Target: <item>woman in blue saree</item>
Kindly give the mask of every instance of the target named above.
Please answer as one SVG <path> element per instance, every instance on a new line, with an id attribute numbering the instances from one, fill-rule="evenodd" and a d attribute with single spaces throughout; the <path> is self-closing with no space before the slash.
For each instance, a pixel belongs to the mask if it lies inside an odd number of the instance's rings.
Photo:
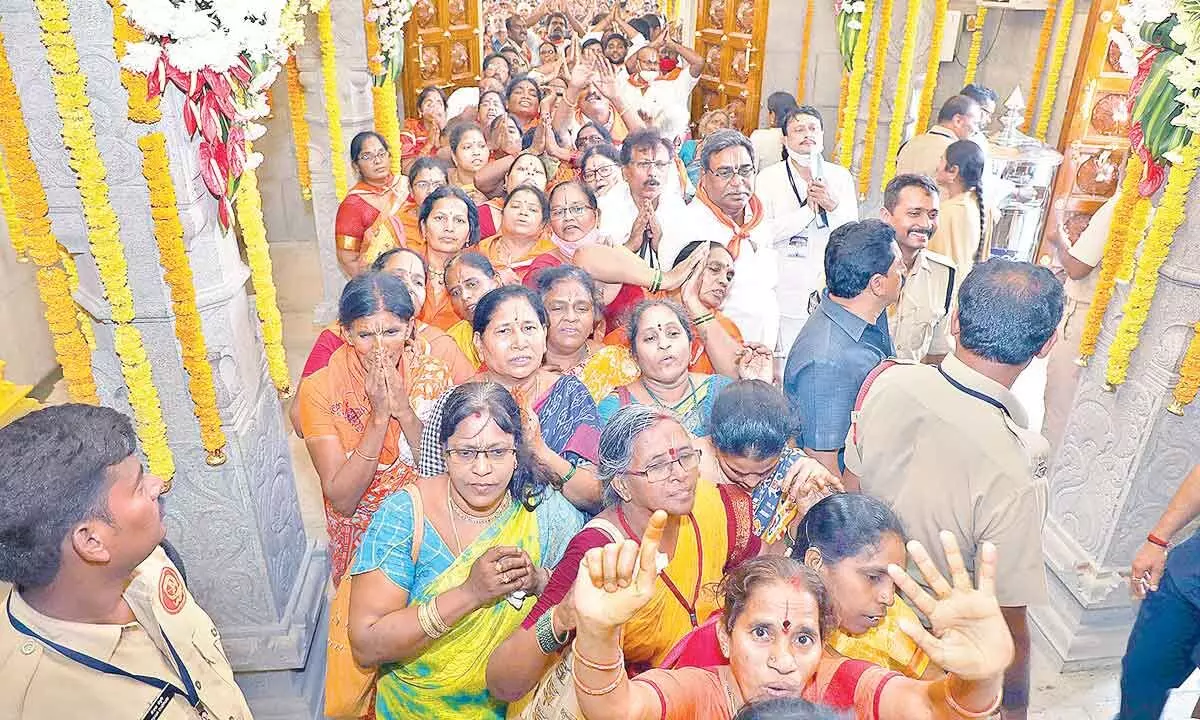
<path id="1" fill-rule="evenodd" d="M 483 365 L 475 380 L 500 384 L 510 392 L 522 411 L 522 419 L 535 459 L 551 471 L 562 488 L 563 495 L 578 507 L 594 512 L 600 507 L 601 489 L 593 469 L 596 460 L 601 424 L 594 400 L 582 382 L 573 375 L 563 375 L 543 369 L 542 362 L 545 353 L 548 316 L 538 295 L 524 286 L 508 285 L 491 290 L 478 301 L 473 317 L 474 341 Z M 432 477 L 445 472 L 444 446 L 437 432 L 446 395 L 434 405 L 423 431 L 418 469 L 421 476 Z"/>

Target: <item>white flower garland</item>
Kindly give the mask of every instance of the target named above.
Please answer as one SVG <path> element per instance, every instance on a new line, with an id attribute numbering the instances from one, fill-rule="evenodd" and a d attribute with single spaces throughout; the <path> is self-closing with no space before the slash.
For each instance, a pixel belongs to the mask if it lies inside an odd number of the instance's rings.
<path id="1" fill-rule="evenodd" d="M 403 27 L 412 13 L 417 0 L 372 0 L 371 7 L 366 14 L 366 21 L 375 23 L 378 32 L 380 48 L 380 57 L 370 59 L 380 63 L 386 74 L 397 77 L 402 64 L 403 50 Z"/>

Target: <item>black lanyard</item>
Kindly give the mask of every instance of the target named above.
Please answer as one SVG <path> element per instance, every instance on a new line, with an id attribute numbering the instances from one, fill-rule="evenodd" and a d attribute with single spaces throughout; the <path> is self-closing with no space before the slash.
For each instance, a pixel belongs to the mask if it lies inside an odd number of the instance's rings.
<path id="1" fill-rule="evenodd" d="M 151 720 L 160 716 L 168 704 L 171 698 L 177 695 L 185 699 L 194 708 L 198 708 L 202 702 L 188 671 L 165 632 L 163 636 L 179 673 L 185 689 L 180 688 L 171 683 L 156 677 L 135 674 L 101 660 L 59 644 L 42 636 L 17 619 L 11 612 L 11 594 L 6 605 L 8 619 L 15 630 L 40 642 L 56 651 L 67 658 L 92 669 L 107 674 L 128 678 L 159 690 L 160 694 L 144 717 L 144 720 Z"/>
<path id="2" fill-rule="evenodd" d="M 793 192 L 801 207 L 807 207 L 807 197 L 802 198 L 796 185 L 790 165 L 791 161 L 789 157 L 783 160 L 785 165 L 785 169 Z M 817 208 L 817 215 L 819 219 L 818 228 L 828 228 L 828 220 L 826 210 L 818 205 Z"/>
<path id="3" fill-rule="evenodd" d="M 984 393 L 966 386 L 952 378 L 941 366 L 938 366 L 938 370 L 947 381 L 954 387 L 964 393 L 989 404 L 1001 410 L 1007 416 L 1011 418 L 1011 414 L 1005 406 L 998 400 Z"/>

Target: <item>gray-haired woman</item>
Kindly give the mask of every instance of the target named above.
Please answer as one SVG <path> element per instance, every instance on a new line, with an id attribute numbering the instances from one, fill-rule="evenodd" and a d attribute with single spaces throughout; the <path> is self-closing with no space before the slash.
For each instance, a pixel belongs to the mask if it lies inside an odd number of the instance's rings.
<path id="1" fill-rule="evenodd" d="M 605 490 L 605 509 L 571 540 L 533 609 L 520 627 L 493 654 L 487 670 L 488 687 L 493 696 L 513 700 L 524 696 L 542 677 L 575 625 L 570 603 L 562 603 L 573 583 L 584 555 L 590 549 L 626 539 L 637 541 L 655 510 L 665 510 L 669 517 L 662 548 L 668 559 L 667 569 L 658 576 L 653 599 L 629 623 L 623 640 L 626 662 L 633 671 L 657 666 L 680 639 L 717 609 L 717 598 L 705 588 L 718 582 L 725 572 L 759 553 L 761 543 L 749 530 L 751 521 L 749 496 L 734 485 L 718 485 L 700 477 L 700 452 L 693 446 L 693 439 L 674 415 L 662 409 L 633 403 L 617 411 L 603 431 L 599 443 L 598 475 Z"/>

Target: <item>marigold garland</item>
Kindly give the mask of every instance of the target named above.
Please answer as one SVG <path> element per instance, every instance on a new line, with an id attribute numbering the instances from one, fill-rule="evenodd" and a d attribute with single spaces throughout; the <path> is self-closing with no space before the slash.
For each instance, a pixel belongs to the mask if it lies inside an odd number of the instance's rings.
<path id="1" fill-rule="evenodd" d="M 58 243 L 53 234 L 48 215 L 48 204 L 38 171 L 30 153 L 28 132 L 24 122 L 21 105 L 5 50 L 2 33 L 0 33 L 0 106 L 5 110 L 0 115 L 0 146 L 3 150 L 14 206 L 9 232 L 10 238 L 24 237 L 27 256 L 40 267 L 35 278 L 39 296 L 46 309 L 46 316 L 57 360 L 62 369 L 70 397 L 77 402 L 99 404 L 91 363 L 91 352 L 78 321 L 77 306 L 71 294 L 65 271 L 59 265 Z"/>
<path id="2" fill-rule="evenodd" d="M 327 6 L 317 14 L 317 22 L 321 56 L 323 89 L 329 133 L 331 169 L 336 197 L 340 201 L 347 193 L 347 169 L 344 157 L 344 141 L 341 116 L 341 108 L 337 81 L 335 47 L 331 11 L 331 7 Z"/>
<path id="3" fill-rule="evenodd" d="M 1095 353 L 1105 316 L 1114 292 L 1115 282 L 1129 236 L 1129 224 L 1115 220 L 1110 225 L 1100 266 L 1100 273 L 1080 338 L 1078 365 L 1086 366 L 1090 357 Z M 1136 153 L 1130 153 L 1126 170 L 1114 209 L 1113 218 L 1129 217 L 1139 197 L 1138 188 L 1144 166 Z"/>
<path id="4" fill-rule="evenodd" d="M 1173 390 L 1173 401 L 1168 409 L 1172 414 L 1183 415 L 1184 408 L 1194 400 L 1200 388 L 1200 321 L 1193 328 L 1194 333 L 1181 363 L 1179 380 Z"/>
<path id="5" fill-rule="evenodd" d="M 14 250 L 17 262 L 29 262 L 25 256 L 27 244 L 26 238 L 20 227 L 15 199 L 13 196 L 8 175 L 8 168 L 1 148 L 0 150 L 0 208 L 3 212 L 9 238 Z"/>
<path id="6" fill-rule="evenodd" d="M 1025 110 L 1023 128 L 1032 128 L 1041 86 L 1041 80 L 1054 27 L 1057 9 L 1055 4 L 1047 4 L 1039 36 L 1039 43 L 1032 74 L 1032 81 Z"/>
<path id="7" fill-rule="evenodd" d="M 135 123 L 151 124 L 161 120 L 160 100 L 158 96 L 151 98 L 148 91 L 148 76 L 123 68 L 120 71 L 121 82 L 128 94 L 128 118 Z M 115 55 L 119 65 L 126 52 L 126 46 L 131 43 L 142 42 L 147 38 L 130 23 L 125 15 L 124 3 L 120 0 L 109 0 L 113 13 L 113 30 Z"/>
<path id="8" fill-rule="evenodd" d="M 875 0 L 865 0 L 865 7 L 861 17 L 863 28 L 859 34 L 852 57 L 852 68 L 848 81 L 844 108 L 841 114 L 841 126 L 839 132 L 840 151 L 838 161 L 843 167 L 851 168 L 857 125 L 857 117 L 861 101 L 862 86 L 866 71 L 866 56 L 869 43 L 869 35 L 867 31 L 873 18 Z"/>
<path id="9" fill-rule="evenodd" d="M 58 249 L 60 262 L 66 274 L 69 290 L 72 296 L 78 293 L 80 289 L 80 282 L 76 262 L 70 252 L 59 244 Z M 76 301 L 75 305 L 78 324 L 88 348 L 92 353 L 96 350 L 97 344 L 90 316 Z"/>
<path id="10" fill-rule="evenodd" d="M 127 283 L 127 268 L 116 214 L 109 200 L 105 166 L 96 143 L 94 124 L 86 93 L 86 78 L 80 73 L 78 52 L 70 29 L 69 13 L 65 0 L 35 0 L 42 24 L 42 39 L 52 71 L 52 83 L 63 128 L 62 134 L 72 168 L 76 173 L 92 253 L 115 322 L 114 345 L 119 358 L 138 435 L 151 472 L 169 482 L 174 473 L 174 462 L 167 441 L 161 406 L 139 331 L 129 324 L 134 318 L 133 298 Z"/>
<path id="11" fill-rule="evenodd" d="M 981 51 L 987 11 L 987 7 L 979 7 L 976 13 L 975 24 L 975 30 L 972 36 L 964 78 L 964 85 L 973 83 L 977 72 Z"/>
<path id="12" fill-rule="evenodd" d="M 401 172 L 400 129 L 395 82 L 391 72 L 386 72 L 381 62 L 381 54 L 377 23 L 370 21 L 364 21 L 368 69 L 373 78 L 372 90 L 374 123 L 374 128 L 384 139 L 391 151 L 390 160 L 391 171 L 395 176 Z M 372 7 L 372 0 L 363 0 L 365 17 Z"/>
<path id="13" fill-rule="evenodd" d="M 141 137 L 138 141 L 143 157 L 142 171 L 149 190 L 151 211 L 164 279 L 170 291 L 175 319 L 175 333 L 181 347 L 183 365 L 188 375 L 188 385 L 195 415 L 199 423 L 202 444 L 207 452 L 210 466 L 225 463 L 226 439 L 219 414 L 213 377 L 214 366 L 210 364 L 196 300 L 194 279 L 184 244 L 184 231 L 179 216 L 170 168 L 165 136 L 160 132 Z"/>
<path id="14" fill-rule="evenodd" d="M 1200 135 L 1196 135 L 1183 150 L 1180 162 L 1172 166 L 1165 190 L 1137 265 L 1132 287 L 1124 305 L 1122 318 L 1110 349 L 1106 377 L 1109 386 L 1121 385 L 1126 379 L 1131 355 L 1138 345 L 1140 333 L 1147 319 L 1156 289 L 1160 270 L 1167 257 L 1176 232 L 1185 218 L 1184 203 L 1197 171 L 1197 164 L 1200 159 Z"/>
<path id="15" fill-rule="evenodd" d="M 247 168 L 242 174 L 235 198 L 236 218 L 241 228 L 255 294 L 256 309 L 260 320 L 269 373 L 278 392 L 285 397 L 291 394 L 290 378 L 282 342 L 282 323 L 273 280 L 273 272 L 262 212 L 262 202 L 255 169 Z M 247 142 L 247 156 L 253 151 L 251 145 Z"/>
<path id="16" fill-rule="evenodd" d="M 286 68 L 289 108 L 298 179 L 303 200 L 310 200 L 312 196 L 311 181 L 310 150 L 309 151 L 310 131 L 306 117 L 307 105 L 303 87 L 300 81 L 300 73 L 295 55 L 287 60 Z"/>
<path id="17" fill-rule="evenodd" d="M 918 132 L 924 131 L 928 126 L 931 117 L 933 101 L 940 69 L 940 49 L 944 39 L 946 16 L 949 10 L 949 0 L 935 0 L 934 16 L 930 44 L 930 54 L 927 62 L 925 76 L 918 107 L 918 116 L 916 126 Z"/>
<path id="18" fill-rule="evenodd" d="M 801 60 L 796 98 L 803 105 L 805 97 L 806 80 L 811 49 L 812 30 L 816 0 L 806 0 L 806 9 L 801 41 Z"/>
<path id="19" fill-rule="evenodd" d="M 896 169 L 896 160 L 903 134 L 908 112 L 908 100 L 911 93 L 910 87 L 915 63 L 915 52 L 917 28 L 917 21 L 920 13 L 922 0 L 908 0 L 904 30 L 904 41 L 902 47 L 897 78 L 897 86 L 893 102 L 892 117 L 889 129 L 888 141 L 881 187 L 884 187 L 894 174 Z"/>
<path id="20" fill-rule="evenodd" d="M 1126 284 L 1132 279 L 1136 262 L 1136 254 L 1141 242 L 1145 236 L 1151 215 L 1152 205 L 1150 199 L 1139 194 L 1126 224 L 1131 235 L 1124 245 L 1121 260 L 1117 271 L 1116 280 L 1121 283 Z"/>
<path id="21" fill-rule="evenodd" d="M 858 175 L 858 190 L 860 197 L 865 197 L 874 174 L 873 169 L 877 131 L 878 127 L 887 61 L 887 52 L 890 45 L 892 18 L 895 0 L 883 0 L 881 8 L 881 16 L 876 40 L 866 124 L 864 135 L 864 145 Z M 864 13 L 864 27 L 867 21 Z"/>
<path id="22" fill-rule="evenodd" d="M 1044 143 L 1055 104 L 1057 91 L 1066 53 L 1074 12 L 1074 0 L 1063 0 L 1059 14 L 1060 16 L 1053 54 L 1048 70 L 1045 92 L 1038 110 L 1035 136 Z"/>
<path id="23" fill-rule="evenodd" d="M 835 142 L 834 156 L 840 159 L 842 151 L 843 141 L 843 135 L 841 127 L 841 120 L 846 112 L 848 99 L 850 73 L 844 69 L 841 73 L 837 111 L 837 116 L 839 120 Z"/>

